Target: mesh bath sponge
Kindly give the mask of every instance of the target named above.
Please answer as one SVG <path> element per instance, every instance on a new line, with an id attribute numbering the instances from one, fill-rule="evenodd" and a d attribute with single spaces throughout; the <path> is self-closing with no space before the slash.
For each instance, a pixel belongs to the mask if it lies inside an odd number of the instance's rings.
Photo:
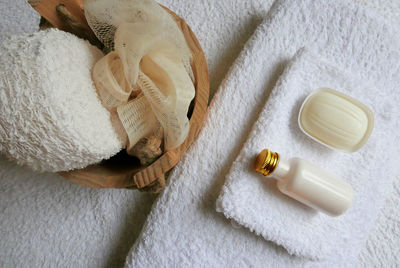
<path id="1" fill-rule="evenodd" d="M 85 41 L 71 34 L 53 29 L 29 35 L 14 36 L 4 40 L 0 47 L 0 151 L 9 158 L 36 170 L 45 171 L 65 171 L 85 167 L 110 157 L 120 151 L 123 145 L 112 125 L 110 118 L 110 114 L 101 104 L 91 78 L 91 70 L 94 64 L 103 56 L 102 52 Z"/>
<path id="2" fill-rule="evenodd" d="M 123 73 L 124 79 L 120 79 L 119 83 L 111 83 L 114 78 L 103 84 L 111 85 L 99 91 L 100 95 L 106 97 L 104 102 L 106 106 L 110 103 L 110 107 L 126 100 L 129 96 L 130 91 L 137 86 L 141 89 L 145 98 L 163 129 L 164 137 L 164 146 L 166 150 L 174 149 L 184 142 L 189 130 L 189 121 L 187 117 L 188 108 L 195 94 L 194 86 L 192 81 L 191 58 L 191 52 L 180 29 L 170 14 L 166 11 L 153 0 L 85 0 L 85 15 L 89 24 L 97 36 L 105 45 L 107 49 L 114 50 L 107 55 L 111 58 L 117 59 L 120 65 L 118 70 Z M 108 79 L 104 76 L 104 72 L 95 72 L 93 77 L 97 86 L 98 81 Z M 99 61 L 94 69 L 107 69 L 106 61 Z M 130 147 L 134 145 L 132 141 L 133 134 L 128 132 Z M 156 129 L 155 125 L 147 124 L 148 130 Z M 124 90 L 125 79 L 128 85 L 128 90 Z"/>
<path id="3" fill-rule="evenodd" d="M 146 23 L 123 23 L 119 25 L 114 37 L 115 45 L 115 50 L 120 56 L 126 79 L 131 86 L 138 84 L 151 106 L 153 111 L 164 130 L 165 149 L 167 150 L 175 148 L 182 144 L 188 133 L 189 129 L 189 122 L 187 116 L 188 107 L 195 94 L 194 86 L 187 72 L 184 67 L 181 56 L 175 46 L 167 37 L 167 33 L 163 31 L 163 27 L 159 24 L 154 23 L 150 24 Z"/>
<path id="4" fill-rule="evenodd" d="M 164 10 L 156 1 L 152 0 L 85 0 L 84 3 L 85 16 L 91 28 L 99 39 L 105 46 L 110 51 L 114 49 L 114 35 L 119 25 L 123 23 L 139 23 L 153 25 L 162 25 L 163 31 L 168 33 L 168 39 L 173 42 L 178 50 L 178 54 L 186 61 L 190 64 L 191 53 L 189 48 L 182 33 L 169 13 Z"/>

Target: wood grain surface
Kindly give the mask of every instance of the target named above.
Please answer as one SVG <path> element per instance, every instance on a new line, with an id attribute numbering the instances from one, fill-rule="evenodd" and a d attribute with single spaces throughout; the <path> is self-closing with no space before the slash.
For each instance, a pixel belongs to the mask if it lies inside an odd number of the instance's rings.
<path id="1" fill-rule="evenodd" d="M 93 188 L 120 188 L 139 189 L 154 192 L 159 192 L 165 185 L 166 173 L 172 169 L 178 162 L 190 145 L 197 137 L 202 128 L 207 109 L 209 97 L 209 78 L 207 65 L 204 53 L 196 37 L 184 20 L 177 15 L 172 11 L 164 7 L 174 18 L 178 26 L 182 31 L 193 56 L 192 67 L 195 79 L 194 83 L 196 92 L 195 96 L 190 108 L 190 128 L 188 136 L 183 144 L 175 149 L 166 152 L 152 164 L 146 167 L 141 166 L 137 159 L 128 155 L 123 151 L 110 159 L 96 165 L 89 166 L 83 169 L 66 172 L 60 172 L 59 174 L 74 183 Z M 29 0 L 28 2 L 48 21 L 55 27 L 75 34 L 82 38 L 88 39 L 93 44 L 99 46 L 99 42 L 85 20 L 83 9 L 83 0 Z"/>

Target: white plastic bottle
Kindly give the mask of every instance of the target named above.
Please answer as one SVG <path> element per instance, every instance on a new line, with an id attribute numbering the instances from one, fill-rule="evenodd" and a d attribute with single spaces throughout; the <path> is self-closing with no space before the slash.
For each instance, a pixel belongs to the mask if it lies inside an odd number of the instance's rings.
<path id="1" fill-rule="evenodd" d="M 277 185 L 281 192 L 313 208 L 332 216 L 338 216 L 345 212 L 350 207 L 354 194 L 351 185 L 345 181 L 314 165 L 300 158 L 293 158 L 288 161 L 280 158 L 278 154 L 265 149 L 257 156 L 254 168 L 265 176 L 270 176 L 278 180 Z"/>

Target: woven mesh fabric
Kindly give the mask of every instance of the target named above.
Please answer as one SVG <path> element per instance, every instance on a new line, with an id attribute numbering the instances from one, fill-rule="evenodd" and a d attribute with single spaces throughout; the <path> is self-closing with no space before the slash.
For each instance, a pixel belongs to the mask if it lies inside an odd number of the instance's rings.
<path id="1" fill-rule="evenodd" d="M 97 63 L 93 71 L 93 76 L 100 98 L 107 109 L 111 109 L 116 106 L 120 120 L 127 133 L 129 142 L 128 149 L 133 147 L 140 139 L 154 132 L 161 123 L 164 135 L 164 148 L 167 150 L 175 148 L 184 142 L 189 130 L 189 121 L 187 117 L 187 112 L 191 101 L 194 97 L 195 91 L 192 80 L 191 59 L 191 52 L 179 27 L 169 13 L 152 0 L 86 0 L 84 4 L 86 18 L 90 26 L 109 52 L 104 58 Z M 132 91 L 138 87 L 143 93 L 140 98 L 131 100 L 126 103 L 131 96 Z"/>
<path id="2" fill-rule="evenodd" d="M 136 23 L 157 24 L 162 26 L 162 32 L 168 33 L 165 38 L 174 44 L 182 58 L 182 62 L 191 78 L 194 82 L 194 78 L 191 66 L 191 62 L 192 56 L 189 48 L 182 33 L 174 20 L 169 13 L 165 11 L 162 7 L 153 0 L 84 0 L 84 6 L 85 16 L 89 25 L 97 37 L 105 46 L 106 52 L 114 50 L 114 36 L 119 25 L 123 23 Z"/>
<path id="3" fill-rule="evenodd" d="M 152 111 L 150 106 L 143 94 L 125 104 L 118 106 L 117 111 L 120 119 L 128 135 L 129 143 L 127 147 L 128 152 L 132 149 L 135 144 L 142 138 L 150 135 L 159 128 L 159 123 L 157 119 Z"/>
<path id="4" fill-rule="evenodd" d="M 173 42 L 180 54 L 184 58 L 191 58 L 191 54 L 184 37 L 171 15 L 153 0 L 85 0 L 84 4 L 85 16 L 91 28 L 99 39 L 109 51 L 114 49 L 114 37 L 116 30 L 121 23 L 140 23 L 161 25 L 163 32 L 168 33 L 167 37 L 169 41 Z"/>
<path id="5" fill-rule="evenodd" d="M 153 110 L 164 130 L 165 148 L 168 150 L 176 147 L 183 143 L 189 131 L 189 123 L 186 113 L 191 101 L 194 97 L 194 87 L 182 64 L 177 63 L 180 60 L 171 53 L 153 53 L 143 58 L 141 64 L 141 71 L 139 75 L 138 83 L 152 106 Z M 193 87 L 188 90 L 189 86 Z"/>
<path id="6" fill-rule="evenodd" d="M 95 65 L 92 72 L 93 79 L 98 93 L 104 107 L 109 110 L 119 105 L 128 101 L 130 94 L 131 90 L 124 76 L 123 71 L 121 60 L 116 52 L 110 52 L 98 61 Z"/>

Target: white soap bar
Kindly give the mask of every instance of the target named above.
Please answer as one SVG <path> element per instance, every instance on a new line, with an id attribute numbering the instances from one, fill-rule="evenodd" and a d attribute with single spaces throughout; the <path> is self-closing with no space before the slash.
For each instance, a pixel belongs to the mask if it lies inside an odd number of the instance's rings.
<path id="1" fill-rule="evenodd" d="M 298 120 L 301 130 L 307 135 L 317 141 L 333 149 L 348 152 L 353 152 L 361 148 L 367 141 L 372 131 L 374 123 L 373 113 L 368 107 L 354 99 L 335 90 L 324 88 L 308 96 L 301 107 Z"/>

